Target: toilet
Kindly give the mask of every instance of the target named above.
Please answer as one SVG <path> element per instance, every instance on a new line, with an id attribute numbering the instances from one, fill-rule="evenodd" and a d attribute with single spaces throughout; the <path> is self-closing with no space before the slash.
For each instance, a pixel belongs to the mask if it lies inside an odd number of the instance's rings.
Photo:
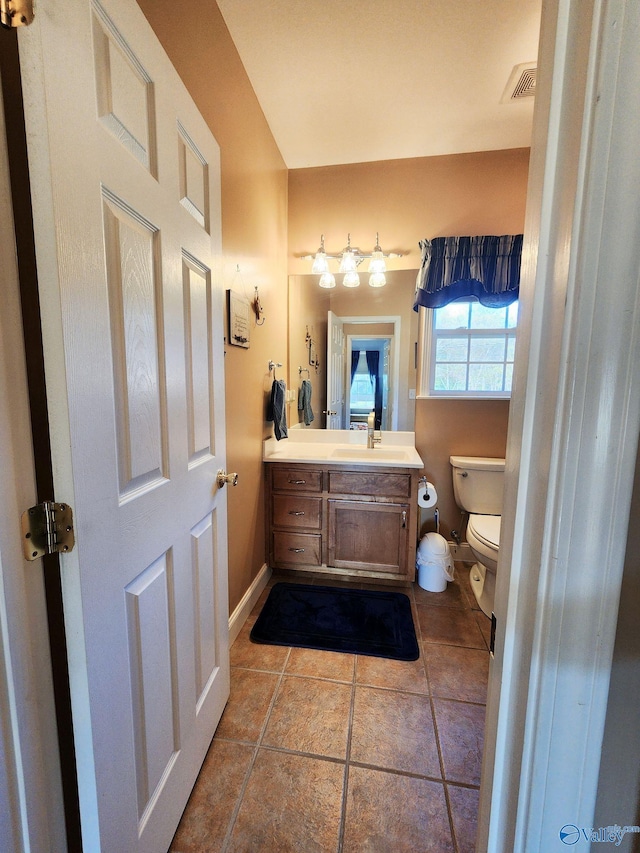
<path id="1" fill-rule="evenodd" d="M 471 569 L 469 576 L 472 589 L 481 609 L 488 617 L 492 616 L 495 588 L 495 581 L 499 547 L 505 460 L 501 458 L 450 456 L 450 462 L 452 467 L 454 494 L 457 505 L 468 513 L 467 540 L 476 562 Z"/>

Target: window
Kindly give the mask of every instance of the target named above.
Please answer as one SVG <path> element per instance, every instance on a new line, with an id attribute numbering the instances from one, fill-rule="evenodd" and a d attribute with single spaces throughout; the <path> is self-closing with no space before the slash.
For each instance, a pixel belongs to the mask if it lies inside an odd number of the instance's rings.
<path id="1" fill-rule="evenodd" d="M 373 382 L 368 373 L 361 373 L 359 370 L 355 375 L 351 387 L 350 400 L 352 409 L 365 409 L 368 411 L 374 407 L 374 389 Z"/>
<path id="2" fill-rule="evenodd" d="M 421 395 L 452 397 L 510 397 L 513 369 L 518 303 L 498 308 L 487 308 L 474 299 L 464 298 L 435 309 L 422 309 L 423 354 Z"/>

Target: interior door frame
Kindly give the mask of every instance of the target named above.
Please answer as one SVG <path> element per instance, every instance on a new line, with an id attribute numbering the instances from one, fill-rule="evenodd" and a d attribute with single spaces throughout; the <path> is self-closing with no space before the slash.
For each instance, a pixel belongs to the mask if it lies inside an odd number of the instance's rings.
<path id="1" fill-rule="evenodd" d="M 368 325 L 393 324 L 394 328 L 393 335 L 393 345 L 391 351 L 391 358 L 392 366 L 391 375 L 393 383 L 393 392 L 390 396 L 392 412 L 392 423 L 390 429 L 398 430 L 399 390 L 399 382 L 401 319 L 400 315 L 386 315 L 384 316 L 340 316 L 340 320 L 345 324 L 352 325 Z M 350 371 L 350 347 L 347 343 L 347 356 L 345 360 L 345 370 Z M 387 335 L 369 335 L 370 338 L 379 337 L 390 337 Z M 350 388 L 345 375 L 345 389 Z M 345 419 L 348 407 L 345 403 Z M 345 400 L 348 401 L 348 394 L 345 392 Z"/>
<path id="2" fill-rule="evenodd" d="M 4 238 L 3 262 L 0 266 L 0 289 L 3 295 L 3 308 L 0 314 L 0 420 L 0 495 L 3 511 L 0 515 L 0 703 L 5 711 L 4 725 L 0 729 L 0 849 L 18 852 L 64 850 L 71 841 L 66 833 L 47 613 L 46 594 L 42 560 L 29 564 L 23 557 L 19 533 L 21 512 L 37 502 L 36 472 L 31 433 L 31 416 L 24 345 L 19 276 L 2 88 L 0 86 L 0 221 Z M 16 36 L 2 32 L 4 40 Z"/>
<path id="3" fill-rule="evenodd" d="M 354 340 L 360 340 L 380 341 L 386 344 L 389 349 L 390 355 L 391 369 L 388 377 L 393 378 L 393 353 L 394 349 L 392 345 L 393 335 L 358 335 L 348 334 L 346 337 L 346 369 L 350 371 L 351 360 Z M 351 384 L 349 380 L 349 374 L 347 373 L 345 388 L 345 424 L 349 422 L 351 410 Z M 385 429 L 397 429 L 397 417 L 393 403 L 393 395 L 388 395 L 391 405 L 387 405 L 386 420 L 389 420 L 389 407 L 391 410 L 391 426 L 386 425 Z M 381 356 L 384 356 L 384 346 L 379 351 Z M 385 408 L 384 403 L 382 409 L 384 413 Z"/>
<path id="4" fill-rule="evenodd" d="M 640 109 L 635 94 L 640 67 L 636 43 L 640 9 L 621 0 L 550 0 L 544 3 L 521 285 L 520 316 L 506 458 L 505 496 L 495 604 L 497 619 L 496 654 L 490 668 L 477 850 L 534 853 L 560 844 L 559 831 L 566 824 L 593 826 L 640 422 L 640 285 L 637 254 L 640 214 L 633 189 L 639 179 Z"/>

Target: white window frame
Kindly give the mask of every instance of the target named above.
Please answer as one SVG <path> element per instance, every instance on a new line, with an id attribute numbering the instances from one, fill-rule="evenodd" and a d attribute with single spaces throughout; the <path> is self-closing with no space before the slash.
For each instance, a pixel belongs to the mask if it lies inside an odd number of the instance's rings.
<path id="1" fill-rule="evenodd" d="M 426 308 L 420 305 L 419 312 L 418 329 L 417 398 L 458 399 L 510 399 L 511 395 L 510 391 L 503 392 L 466 390 L 458 391 L 438 391 L 434 390 L 435 368 L 435 336 L 433 327 L 434 321 L 434 309 Z M 470 330 L 479 337 L 495 335 L 496 330 L 479 330 Z M 442 333 L 448 335 L 455 334 L 456 330 L 443 329 Z M 512 329 L 513 338 L 517 338 L 517 326 Z M 469 335 L 469 330 L 464 330 L 461 334 Z"/>

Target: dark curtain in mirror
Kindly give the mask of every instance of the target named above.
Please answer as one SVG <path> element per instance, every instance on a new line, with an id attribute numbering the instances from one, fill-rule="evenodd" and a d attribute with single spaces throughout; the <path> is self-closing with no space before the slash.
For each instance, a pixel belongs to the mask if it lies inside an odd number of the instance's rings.
<path id="1" fill-rule="evenodd" d="M 360 357 L 360 350 L 352 350 L 351 365 L 351 386 L 353 386 L 353 382 L 358 365 Z"/>
<path id="2" fill-rule="evenodd" d="M 375 429 L 381 429 L 382 409 L 382 384 L 379 371 L 380 355 L 379 351 L 366 351 L 365 356 L 366 356 L 367 366 L 374 389 L 374 401 L 375 423 Z"/>

